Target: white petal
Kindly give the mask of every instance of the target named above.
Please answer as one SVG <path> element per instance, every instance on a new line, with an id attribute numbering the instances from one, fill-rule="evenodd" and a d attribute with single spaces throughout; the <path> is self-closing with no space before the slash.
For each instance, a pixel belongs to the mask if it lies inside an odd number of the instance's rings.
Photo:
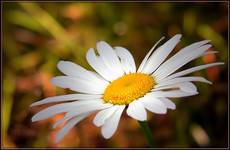
<path id="1" fill-rule="evenodd" d="M 158 41 L 157 42 L 153 47 L 152 47 L 143 60 L 140 65 L 137 71 L 138 72 L 142 72 L 143 68 L 145 65 L 148 59 L 157 45 L 165 38 L 163 37 Z"/>
<path id="2" fill-rule="evenodd" d="M 71 103 L 58 104 L 47 108 L 39 112 L 32 117 L 32 122 L 41 120 L 46 119 L 55 115 L 63 112 L 67 112 L 72 106 L 73 108 L 73 102 Z"/>
<path id="3" fill-rule="evenodd" d="M 176 105 L 170 100 L 167 98 L 162 98 L 164 97 L 160 98 L 159 98 L 161 102 L 163 102 L 166 107 L 170 109 L 174 109 L 172 110 L 176 109 Z"/>
<path id="4" fill-rule="evenodd" d="M 68 76 L 60 76 L 52 78 L 51 82 L 55 85 L 60 87 L 63 88 L 68 88 L 74 91 L 81 92 L 81 93 L 98 94 L 102 94 L 104 91 L 106 87 L 107 86 L 99 85 L 100 84 L 95 85 L 95 84 L 89 81 L 76 78 Z"/>
<path id="5" fill-rule="evenodd" d="M 71 119 L 77 117 L 75 116 L 71 117 L 73 116 L 69 116 L 65 115 L 65 116 L 57 121 L 53 124 L 53 128 L 55 128 L 62 124 L 63 123 L 64 123 Z M 89 111 L 86 113 L 92 113 L 96 111 L 94 111 Z M 84 114 L 83 112 L 81 115 L 80 113 L 80 116 Z M 79 115 L 78 114 L 78 116 L 79 116 Z"/>
<path id="6" fill-rule="evenodd" d="M 197 89 L 195 85 L 191 82 L 185 82 L 181 84 L 180 85 L 180 89 L 183 91 L 193 93 L 193 92 L 197 92 Z"/>
<path id="7" fill-rule="evenodd" d="M 149 93 L 148 94 L 152 96 L 150 97 L 167 97 L 176 98 L 190 96 L 198 94 L 198 92 L 186 92 L 179 90 L 173 90 L 171 91 L 157 91 Z"/>
<path id="8" fill-rule="evenodd" d="M 88 62 L 94 70 L 95 70 L 105 79 L 109 81 L 111 81 L 115 79 L 115 77 L 111 74 L 109 69 L 108 68 L 104 63 L 102 59 L 97 56 L 96 55 L 93 48 L 90 48 L 87 53 L 86 56 L 86 58 Z"/>
<path id="9" fill-rule="evenodd" d="M 183 82 L 194 81 L 204 82 L 205 83 L 212 84 L 211 82 L 206 79 L 202 77 L 177 77 L 179 78 L 175 78 L 168 80 L 164 81 L 160 81 L 157 85 L 156 84 L 154 88 L 157 88 L 163 86 L 175 84 Z"/>
<path id="10" fill-rule="evenodd" d="M 150 91 L 156 91 L 168 89 L 178 88 L 183 91 L 188 92 L 196 92 L 197 90 L 196 86 L 194 84 L 190 82 L 183 82 L 181 83 L 174 84 L 158 87 L 159 88 L 155 88 L 152 90 Z"/>
<path id="11" fill-rule="evenodd" d="M 93 121 L 94 124 L 98 127 L 102 126 L 108 118 L 112 116 L 115 111 L 118 110 L 119 106 L 115 106 L 117 105 L 113 106 L 107 109 L 102 110 L 99 112 L 98 112 Z"/>
<path id="12" fill-rule="evenodd" d="M 108 118 L 103 126 L 102 125 L 101 132 L 104 138 L 109 139 L 115 132 L 118 126 L 120 118 L 125 107 L 125 105 L 120 105 L 118 110 L 116 110 L 114 114 L 109 118 Z"/>
<path id="13" fill-rule="evenodd" d="M 58 133 L 56 137 L 56 138 L 55 142 L 58 143 L 73 127 L 74 126 L 78 123 L 85 118 L 91 114 L 87 113 L 85 114 L 83 114 L 72 119 L 68 122 L 66 124 Z"/>
<path id="14" fill-rule="evenodd" d="M 121 63 L 122 67 L 123 65 L 123 70 L 124 70 L 126 74 L 131 73 L 135 73 L 136 71 L 136 67 L 134 59 L 131 53 L 126 49 L 122 47 L 116 47 L 114 48 L 116 52 L 116 53 L 120 59 Z"/>
<path id="15" fill-rule="evenodd" d="M 69 95 L 65 95 L 50 97 L 46 98 L 42 100 L 36 102 L 30 105 L 32 106 L 30 107 L 35 106 L 36 106 L 49 103 L 56 102 L 72 101 L 73 100 L 90 100 L 99 99 L 103 96 L 101 95 L 96 95 L 92 94 L 94 95 L 86 94 L 67 94 Z"/>
<path id="16" fill-rule="evenodd" d="M 100 100 L 88 100 L 86 101 L 77 101 L 66 103 L 59 104 L 52 106 L 49 107 L 44 109 L 36 114 L 32 117 L 32 122 L 41 120 L 46 119 L 60 113 L 64 112 L 68 112 L 72 110 L 73 109 L 78 109 L 84 106 L 85 105 L 95 105 L 99 103 L 100 104 L 103 102 Z"/>
<path id="17" fill-rule="evenodd" d="M 191 51 L 193 51 L 193 50 L 198 48 L 210 42 L 210 40 L 205 40 L 197 42 L 196 42 L 183 48 L 179 51 L 180 53 L 180 55 L 182 55 L 186 54 Z"/>
<path id="18" fill-rule="evenodd" d="M 206 55 L 214 54 L 218 53 L 218 51 L 208 51 L 203 54 Z"/>
<path id="19" fill-rule="evenodd" d="M 110 45 L 103 41 L 99 41 L 101 42 L 97 42 L 97 45 L 96 43 L 97 50 L 100 56 L 104 62 L 107 67 L 111 70 L 113 74 L 115 74 L 117 78 L 123 75 L 124 73 L 123 69 L 122 68 L 118 57 L 116 53 Z"/>
<path id="20" fill-rule="evenodd" d="M 89 71 L 78 65 L 69 61 L 59 61 L 59 64 L 58 62 L 57 66 L 61 72 L 62 72 L 66 75 L 73 77 L 81 78 L 82 79 L 87 80 L 94 83 L 95 84 L 99 84 L 105 86 L 107 86 L 109 83 L 105 80 L 102 78 L 98 78 L 95 74 L 97 73 L 93 74 L 92 75 L 91 71 Z"/>
<path id="21" fill-rule="evenodd" d="M 127 112 L 128 115 L 133 118 L 140 121 L 144 121 L 147 120 L 147 113 L 144 107 L 140 101 L 136 100 L 132 102 L 131 102 L 128 107 Z"/>
<path id="22" fill-rule="evenodd" d="M 84 79 L 86 72 L 86 70 L 80 66 L 76 64 L 69 61 L 59 61 L 59 63 L 57 65 L 58 69 L 63 73 L 70 76 L 78 77 L 80 76 L 81 78 L 81 75 Z"/>
<path id="23" fill-rule="evenodd" d="M 178 34 L 174 36 L 164 44 L 157 49 L 150 57 L 146 63 L 146 64 L 143 69 L 142 72 L 145 73 L 150 74 L 158 68 L 161 63 L 165 60 L 170 53 L 175 47 L 180 40 L 181 36 L 182 35 Z"/>
<path id="24" fill-rule="evenodd" d="M 154 113 L 161 114 L 165 114 L 167 112 L 167 108 L 162 101 L 161 101 L 157 98 L 151 95 L 152 94 L 148 94 L 138 100 L 139 101 L 143 104 L 145 108 Z"/>
<path id="25" fill-rule="evenodd" d="M 62 123 L 76 116 L 83 114 L 83 113 L 94 112 L 94 111 L 108 108 L 112 106 L 112 104 L 103 104 L 102 101 L 81 101 L 76 104 L 75 103 L 75 107 L 70 108 L 64 117 L 56 122 L 53 126 L 53 128 L 55 128 Z"/>
<path id="26" fill-rule="evenodd" d="M 109 83 L 109 82 L 105 80 L 102 76 L 97 73 L 92 71 L 88 71 L 90 75 L 91 74 L 93 76 L 95 76 L 93 77 L 98 79 L 96 80 L 101 80 L 106 82 L 105 85 L 106 83 L 106 87 Z"/>
<path id="27" fill-rule="evenodd" d="M 225 63 L 219 62 L 215 63 L 212 63 L 198 66 L 187 69 L 173 74 L 169 76 L 162 80 L 164 81 L 178 77 L 180 77 L 191 73 L 197 71 L 211 67 L 224 64 Z"/>
<path id="28" fill-rule="evenodd" d="M 182 55 L 180 54 L 184 52 L 182 51 L 181 53 L 180 51 L 165 62 L 153 73 L 153 76 L 157 79 L 155 80 L 159 80 L 163 79 L 175 71 L 189 62 L 199 57 L 204 54 L 204 53 L 207 49 L 211 47 L 211 45 L 205 45 L 190 51 Z"/>
<path id="29" fill-rule="evenodd" d="M 80 107 L 76 109 L 77 108 L 71 108 L 67 114 L 66 113 L 66 117 L 70 118 L 78 115 L 84 113 L 93 111 L 105 109 L 113 106 L 112 104 L 106 103 L 104 105 L 103 101 L 99 102 L 97 100 L 97 103 L 85 105 Z"/>

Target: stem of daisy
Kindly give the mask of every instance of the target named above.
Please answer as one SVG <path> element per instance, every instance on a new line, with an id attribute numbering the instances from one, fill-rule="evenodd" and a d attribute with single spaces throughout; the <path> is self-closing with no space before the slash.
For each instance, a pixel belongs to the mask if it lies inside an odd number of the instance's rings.
<path id="1" fill-rule="evenodd" d="M 148 141 L 149 147 L 154 148 L 152 147 L 156 147 L 154 142 L 153 137 L 151 133 L 151 131 L 149 127 L 147 122 L 145 121 L 138 121 L 140 126 L 141 126 L 141 128 L 143 132 L 144 133 L 146 138 Z"/>

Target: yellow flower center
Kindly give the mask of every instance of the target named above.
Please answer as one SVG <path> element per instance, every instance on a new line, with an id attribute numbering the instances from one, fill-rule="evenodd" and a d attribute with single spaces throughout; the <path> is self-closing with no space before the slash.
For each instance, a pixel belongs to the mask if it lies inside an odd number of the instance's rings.
<path id="1" fill-rule="evenodd" d="M 103 97 L 104 102 L 109 103 L 121 105 L 126 104 L 128 104 L 134 100 L 144 96 L 144 95 L 152 89 L 155 84 L 154 78 L 146 74 L 140 73 L 132 73 L 123 76 L 113 81 L 109 84 L 105 90 Z"/>

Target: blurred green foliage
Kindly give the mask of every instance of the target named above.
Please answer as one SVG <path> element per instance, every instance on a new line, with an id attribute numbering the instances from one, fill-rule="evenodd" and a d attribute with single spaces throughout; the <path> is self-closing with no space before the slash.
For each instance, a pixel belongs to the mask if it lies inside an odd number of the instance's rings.
<path id="1" fill-rule="evenodd" d="M 28 108 L 31 103 L 45 97 L 64 94 L 70 92 L 53 86 L 49 81 L 52 77 L 60 74 L 56 67 L 58 60 L 69 60 L 91 69 L 85 59 L 86 50 L 94 46 L 98 40 L 105 40 L 113 46 L 123 46 L 129 49 L 134 56 L 138 66 L 152 45 L 164 35 L 168 39 L 176 33 L 182 33 L 182 40 L 175 50 L 197 41 L 205 39 L 209 39 L 213 45 L 213 49 L 219 52 L 216 56 L 212 55 L 206 56 L 190 63 L 186 67 L 217 61 L 223 61 L 226 65 L 212 68 L 193 74 L 205 76 L 215 84 L 209 85 L 197 83 L 200 94 L 192 97 L 175 99 L 178 108 L 174 111 L 170 111 L 165 115 L 149 114 L 148 121 L 151 127 L 155 142 L 160 147 L 227 147 L 228 120 L 227 95 L 227 52 L 228 23 L 227 2 L 198 2 L 190 3 L 175 2 L 123 3 L 79 2 L 71 3 L 64 2 L 56 3 L 46 2 L 42 3 L 18 2 L 3 2 L 3 21 L 3 80 L 2 119 L 3 147 L 147 147 L 145 140 L 136 121 L 124 115 L 115 134 L 111 140 L 104 140 L 100 134 L 100 129 L 91 124 L 93 116 L 78 125 L 58 144 L 54 144 L 54 136 L 58 130 L 51 129 L 51 123 L 57 120 L 59 116 L 37 123 L 30 123 L 31 116 L 42 108 Z"/>

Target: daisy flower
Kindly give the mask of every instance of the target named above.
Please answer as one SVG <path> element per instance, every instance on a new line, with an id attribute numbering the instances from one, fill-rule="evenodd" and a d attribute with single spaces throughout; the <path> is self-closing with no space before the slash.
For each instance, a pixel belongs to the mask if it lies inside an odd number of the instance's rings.
<path id="1" fill-rule="evenodd" d="M 102 136 L 107 139 L 111 137 L 115 132 L 117 128 L 123 111 L 126 109 L 127 115 L 139 121 L 143 121 L 147 120 L 147 110 L 157 114 L 166 114 L 167 109 L 176 109 L 175 104 L 168 98 L 176 98 L 190 96 L 198 94 L 197 88 L 192 82 L 196 81 L 211 84 L 211 82 L 202 77 L 194 76 L 184 76 L 190 73 L 214 66 L 224 64 L 221 62 L 211 63 L 190 68 L 182 71 L 178 71 L 182 66 L 199 57 L 210 54 L 215 53 L 215 51 L 207 51 L 211 46 L 207 40 L 194 43 L 182 49 L 171 57 L 166 59 L 178 43 L 182 35 L 178 34 L 157 48 L 156 47 L 163 38 L 160 39 L 147 54 L 137 69 L 132 54 L 126 49 L 122 47 L 112 47 L 104 41 L 96 42 L 97 53 L 93 48 L 89 49 L 86 55 L 87 61 L 96 72 L 87 70 L 80 66 L 69 61 L 60 61 L 57 65 L 58 69 L 65 75 L 55 77 L 50 81 L 56 86 L 70 89 L 79 93 L 49 97 L 34 103 L 30 106 L 36 106 L 51 103 L 59 103 L 40 111 L 32 117 L 32 121 L 38 121 L 52 117 L 60 113 L 65 113 L 64 117 L 57 121 L 53 126 L 55 128 L 65 122 L 65 126 L 61 128 L 56 137 L 56 142 L 58 142 L 67 134 L 69 130 L 82 120 L 93 113 L 97 112 L 93 122 L 97 127 L 101 127 Z"/>

